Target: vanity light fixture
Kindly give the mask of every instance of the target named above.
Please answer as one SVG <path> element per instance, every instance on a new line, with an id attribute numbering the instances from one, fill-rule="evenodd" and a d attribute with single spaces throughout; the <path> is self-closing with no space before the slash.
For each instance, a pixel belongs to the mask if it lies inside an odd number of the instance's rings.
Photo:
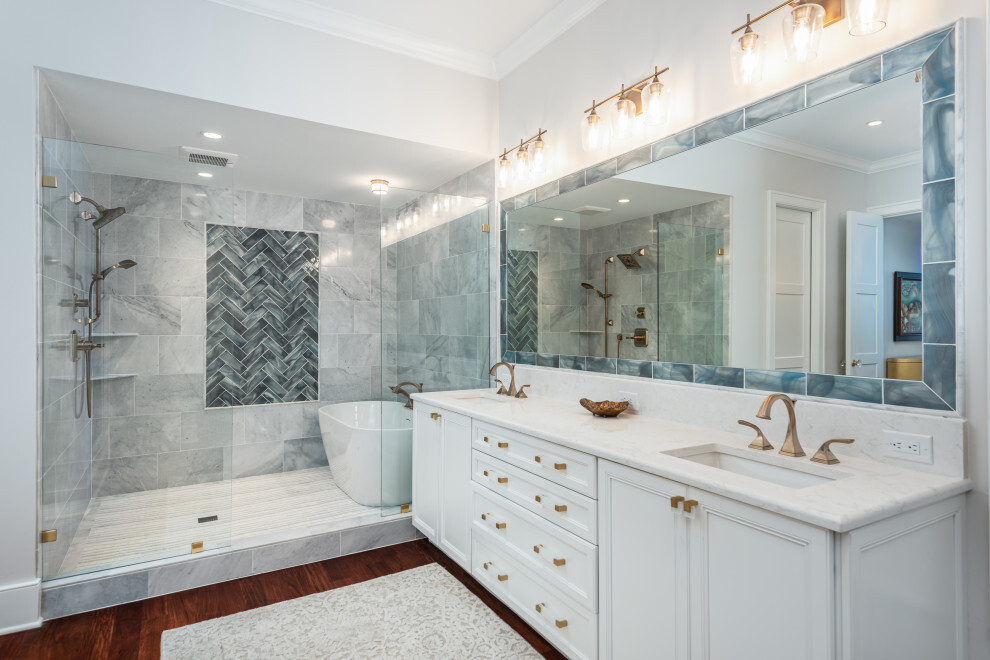
<path id="1" fill-rule="evenodd" d="M 748 13 L 746 24 L 741 29 L 745 30 L 741 36 L 733 39 L 730 50 L 730 54 L 734 79 L 737 85 L 748 85 L 762 80 L 763 62 L 763 52 L 764 40 L 760 34 L 753 30 L 751 17 Z M 736 30 L 731 34 L 735 35 L 739 30 Z"/>
<path id="2" fill-rule="evenodd" d="M 849 21 L 849 34 L 855 36 L 864 36 L 878 32 L 886 26 L 886 19 L 889 6 L 889 0 L 846 0 L 844 9 Z"/>
<path id="3" fill-rule="evenodd" d="M 500 187 L 507 187 L 515 179 L 522 183 L 527 182 L 532 176 L 543 174 L 546 170 L 547 146 L 542 136 L 548 132 L 540 127 L 536 135 L 526 140 L 520 139 L 520 144 L 510 149 L 504 149 L 498 161 L 498 178 Z M 515 166 L 508 156 L 516 151 Z M 444 203 L 446 208 L 449 202 L 445 199 Z"/>
<path id="4" fill-rule="evenodd" d="M 213 174 L 209 172 L 202 171 L 197 173 L 199 177 L 208 178 L 212 178 Z"/>
<path id="5" fill-rule="evenodd" d="M 584 111 L 587 116 L 582 119 L 581 127 L 583 148 L 591 153 L 607 150 L 613 138 L 621 142 L 635 135 L 641 128 L 643 123 L 658 125 L 665 123 L 669 114 L 668 103 L 669 92 L 659 80 L 659 76 L 668 71 L 669 67 L 662 69 L 656 66 L 653 73 L 629 86 L 622 84 L 619 92 L 600 102 L 593 100 L 592 106 Z M 602 116 L 598 114 L 598 108 L 607 104 L 614 99 L 617 99 L 608 111 L 609 121 L 604 121 Z"/>
<path id="6" fill-rule="evenodd" d="M 205 138 L 213 140 L 218 140 L 222 139 L 223 135 L 217 132 L 208 131 L 204 131 L 200 134 Z"/>
<path id="7" fill-rule="evenodd" d="M 371 193 L 378 195 L 384 195 L 388 193 L 389 189 L 389 181 L 382 179 L 371 179 Z"/>
<path id="8" fill-rule="evenodd" d="M 822 32 L 824 28 L 825 9 L 820 5 L 809 1 L 801 0 L 785 16 L 783 23 L 783 33 L 787 59 L 792 62 L 803 63 L 817 57 Z"/>

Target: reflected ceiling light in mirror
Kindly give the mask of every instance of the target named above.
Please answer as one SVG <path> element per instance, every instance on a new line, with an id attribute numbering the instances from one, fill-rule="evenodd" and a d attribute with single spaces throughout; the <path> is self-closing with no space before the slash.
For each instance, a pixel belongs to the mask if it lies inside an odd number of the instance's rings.
<path id="1" fill-rule="evenodd" d="M 204 178 L 212 178 L 213 174 L 209 172 L 197 172 L 198 176 Z"/>
<path id="2" fill-rule="evenodd" d="M 630 201 L 630 199 L 626 198 L 622 198 L 617 200 L 617 202 L 620 204 L 628 204 Z"/>
<path id="3" fill-rule="evenodd" d="M 438 214 L 440 207 L 439 197 L 435 194 L 432 201 L 432 212 L 435 216 Z"/>
<path id="4" fill-rule="evenodd" d="M 221 133 L 210 131 L 204 131 L 200 134 L 205 138 L 213 140 L 219 140 L 223 137 Z"/>
<path id="5" fill-rule="evenodd" d="M 561 222 L 565 219 L 561 217 L 556 217 L 552 220 L 554 220 L 554 222 Z"/>
<path id="6" fill-rule="evenodd" d="M 865 124 L 869 127 L 876 127 L 880 126 L 884 123 L 883 120 L 872 120 L 874 121 L 870 121 Z"/>
<path id="7" fill-rule="evenodd" d="M 800 63 L 808 61 L 817 57 L 822 32 L 824 29 L 825 9 L 819 4 L 802 0 L 785 15 L 783 23 L 783 32 L 786 56 L 789 61 Z"/>
<path id="8" fill-rule="evenodd" d="M 864 36 L 878 32 L 886 26 L 886 20 L 889 7 L 889 0 L 844 0 L 843 10 L 849 21 L 849 34 L 855 36 Z"/>
<path id="9" fill-rule="evenodd" d="M 389 181 L 382 179 L 371 179 L 371 190 L 373 194 L 380 195 L 384 195 L 388 193 L 389 189 Z"/>
<path id="10" fill-rule="evenodd" d="M 746 25 L 731 33 L 735 35 L 738 31 L 745 29 L 740 37 L 734 37 L 730 49 L 730 54 L 734 79 L 737 85 L 749 85 L 762 80 L 763 64 L 763 47 L 764 41 L 760 35 L 752 29 L 752 21 L 748 13 Z"/>

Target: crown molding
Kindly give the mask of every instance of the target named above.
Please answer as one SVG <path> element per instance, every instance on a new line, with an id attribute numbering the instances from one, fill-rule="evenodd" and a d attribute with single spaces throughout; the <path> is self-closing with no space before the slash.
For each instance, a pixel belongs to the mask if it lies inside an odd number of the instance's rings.
<path id="1" fill-rule="evenodd" d="M 860 159 L 812 145 L 774 135 L 755 129 L 750 129 L 727 138 L 732 140 L 782 153 L 865 174 L 873 174 L 920 163 L 922 155 L 920 151 L 875 161 Z"/>
<path id="2" fill-rule="evenodd" d="M 439 66 L 490 79 L 496 79 L 494 60 L 484 54 L 441 46 L 406 31 L 324 6 L 310 0 L 209 0 L 210 2 L 296 25 L 424 61 Z"/>

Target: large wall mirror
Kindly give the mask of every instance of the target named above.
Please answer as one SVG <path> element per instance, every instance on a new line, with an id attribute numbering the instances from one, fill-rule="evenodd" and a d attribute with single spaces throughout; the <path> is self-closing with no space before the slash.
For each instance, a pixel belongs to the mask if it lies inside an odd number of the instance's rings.
<path id="1" fill-rule="evenodd" d="M 956 409 L 955 167 L 955 32 L 948 30 L 589 169 L 545 187 L 511 199 L 503 229 L 504 349 L 517 362 L 879 403 L 947 410 Z"/>

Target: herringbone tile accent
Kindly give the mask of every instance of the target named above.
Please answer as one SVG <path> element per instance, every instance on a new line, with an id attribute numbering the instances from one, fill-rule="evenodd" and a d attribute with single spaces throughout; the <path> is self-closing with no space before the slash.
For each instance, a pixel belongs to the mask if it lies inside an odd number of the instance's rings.
<path id="1" fill-rule="evenodd" d="M 539 292 L 538 271 L 538 252 L 532 251 L 509 250 L 507 268 L 508 290 L 514 293 L 507 303 L 508 350 L 528 352 L 536 352 L 538 348 L 538 296 Z"/>
<path id="2" fill-rule="evenodd" d="M 281 231 L 207 224 L 206 407 L 220 407 L 317 400 L 319 371 L 319 284 L 318 235 L 304 232 Z"/>

